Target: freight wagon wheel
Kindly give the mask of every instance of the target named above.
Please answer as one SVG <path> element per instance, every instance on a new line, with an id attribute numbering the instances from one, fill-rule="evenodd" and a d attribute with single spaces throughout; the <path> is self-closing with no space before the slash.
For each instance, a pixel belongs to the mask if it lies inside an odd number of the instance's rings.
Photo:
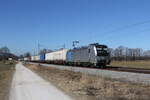
<path id="1" fill-rule="evenodd" d="M 106 68 L 106 64 L 100 64 L 99 63 L 98 68 L 102 68 L 102 69 Z"/>
<path id="2" fill-rule="evenodd" d="M 107 65 L 103 64 L 102 63 L 101 68 L 105 69 L 103 68 L 106 68 L 106 66 Z"/>

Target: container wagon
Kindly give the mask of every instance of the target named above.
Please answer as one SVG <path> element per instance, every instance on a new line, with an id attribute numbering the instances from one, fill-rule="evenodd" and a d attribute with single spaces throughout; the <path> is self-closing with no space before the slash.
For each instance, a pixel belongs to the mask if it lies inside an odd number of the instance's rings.
<path id="1" fill-rule="evenodd" d="M 28 57 L 23 58 L 24 61 L 30 61 L 30 58 Z"/>
<path id="2" fill-rule="evenodd" d="M 45 54 L 41 54 L 40 57 L 40 62 L 45 62 Z"/>
<path id="3" fill-rule="evenodd" d="M 37 62 L 40 61 L 40 56 L 38 55 L 34 56 L 32 56 L 31 59 L 31 61 Z"/>
<path id="4" fill-rule="evenodd" d="M 68 49 L 60 49 L 62 50 L 58 50 L 50 53 L 46 53 L 45 56 L 45 60 L 47 63 L 60 64 L 65 64 L 66 62 L 66 55 L 68 51 Z"/>

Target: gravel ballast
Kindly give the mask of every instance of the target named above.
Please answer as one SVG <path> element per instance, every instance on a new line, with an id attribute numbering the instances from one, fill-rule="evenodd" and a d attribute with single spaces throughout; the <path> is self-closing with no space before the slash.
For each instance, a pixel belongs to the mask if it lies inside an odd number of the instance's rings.
<path id="1" fill-rule="evenodd" d="M 150 85 L 150 74 L 135 73 L 129 72 L 121 72 L 115 71 L 105 70 L 86 68 L 77 67 L 73 66 L 75 67 L 69 66 L 60 65 L 48 64 L 40 64 L 40 65 L 48 67 L 52 67 L 57 68 L 63 70 L 68 70 L 76 72 L 86 73 L 87 74 L 100 76 L 113 79 L 127 82 L 138 83 L 143 84 Z M 36 63 L 30 63 L 33 64 L 38 64 Z"/>

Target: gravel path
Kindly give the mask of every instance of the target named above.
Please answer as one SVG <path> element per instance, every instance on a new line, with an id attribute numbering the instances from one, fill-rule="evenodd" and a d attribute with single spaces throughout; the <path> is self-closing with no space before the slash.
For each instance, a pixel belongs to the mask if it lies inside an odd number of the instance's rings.
<path id="1" fill-rule="evenodd" d="M 94 75 L 98 75 L 104 77 L 106 77 L 119 80 L 124 81 L 130 82 L 137 83 L 147 84 L 150 85 L 150 74 L 135 73 L 129 72 L 120 72 L 116 71 L 104 70 L 100 70 L 88 68 L 75 67 L 67 66 L 60 65 L 46 64 L 41 64 L 41 65 L 49 67 L 53 67 L 58 68 L 64 70 L 70 70 L 76 72 L 80 72 L 89 74 Z M 31 63 L 34 64 L 38 64 L 36 63 Z"/>
<path id="2" fill-rule="evenodd" d="M 9 100 L 74 100 L 72 99 L 68 96 L 64 94 L 64 93 L 60 91 L 49 83 L 44 80 L 36 74 L 31 71 L 25 67 L 20 63 L 16 65 L 16 72 L 13 79 L 12 88 L 11 88 Z"/>

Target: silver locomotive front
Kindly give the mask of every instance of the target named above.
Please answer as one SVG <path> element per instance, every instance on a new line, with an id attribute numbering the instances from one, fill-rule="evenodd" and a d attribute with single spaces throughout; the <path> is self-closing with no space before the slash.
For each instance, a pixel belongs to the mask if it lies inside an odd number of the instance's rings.
<path id="1" fill-rule="evenodd" d="M 102 45 L 96 44 L 94 46 L 95 55 L 96 61 L 96 65 L 99 66 L 107 66 L 105 65 L 110 64 L 111 60 L 110 59 L 110 54 L 108 50 L 108 47 L 106 45 Z"/>

